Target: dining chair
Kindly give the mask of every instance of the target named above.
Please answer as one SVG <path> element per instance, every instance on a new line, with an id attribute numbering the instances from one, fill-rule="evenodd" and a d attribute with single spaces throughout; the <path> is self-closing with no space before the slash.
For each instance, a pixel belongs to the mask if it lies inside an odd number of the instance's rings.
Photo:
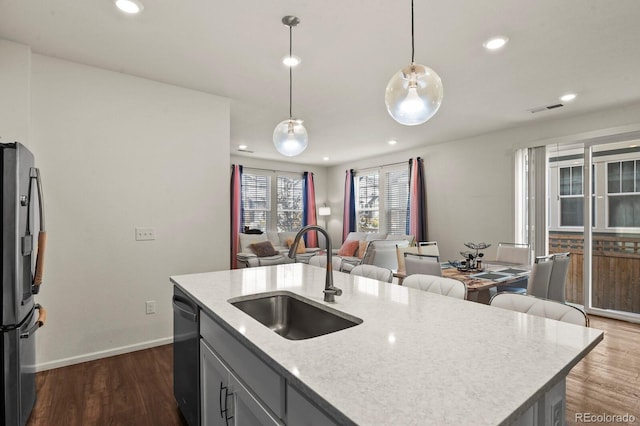
<path id="1" fill-rule="evenodd" d="M 422 254 L 404 253 L 406 274 L 408 276 L 415 274 L 425 274 L 429 275 L 442 276 L 442 271 L 438 256 L 435 256 Z"/>
<path id="2" fill-rule="evenodd" d="M 327 255 L 316 255 L 308 259 L 308 264 L 312 266 L 318 266 L 316 267 L 326 268 L 327 260 Z M 332 256 L 332 263 L 334 271 L 341 271 L 342 267 L 343 259 L 336 256 Z"/>
<path id="3" fill-rule="evenodd" d="M 497 247 L 496 260 L 498 262 L 515 264 L 516 265 L 530 265 L 529 256 L 530 251 L 528 243 L 511 243 L 499 242 Z"/>
<path id="4" fill-rule="evenodd" d="M 350 274 L 370 278 L 377 280 L 391 283 L 393 279 L 393 272 L 389 269 L 372 265 L 363 264 L 356 266 L 351 270 Z"/>
<path id="5" fill-rule="evenodd" d="M 548 294 L 548 290 L 553 264 L 553 256 L 537 256 L 531 270 L 526 291 L 526 294 L 529 295 L 546 299 Z"/>
<path id="6" fill-rule="evenodd" d="M 498 244 L 495 262 L 519 265 L 528 265 L 530 264 L 529 260 L 530 252 L 528 243 L 513 243 L 499 242 Z M 494 292 L 514 292 L 523 294 L 526 293 L 528 282 L 528 277 L 524 276 L 520 280 L 504 285 L 497 285 Z"/>
<path id="7" fill-rule="evenodd" d="M 526 294 L 536 296 L 536 297 L 547 298 L 548 294 L 548 290 L 552 267 L 552 256 L 539 256 L 536 257 L 530 273 L 528 277 L 523 277 L 521 285 L 519 281 L 516 285 L 512 283 L 500 286 L 501 285 L 496 286 L 496 293 L 493 295 L 505 292 L 510 293 Z"/>
<path id="8" fill-rule="evenodd" d="M 584 326 L 589 326 L 588 318 L 584 311 L 575 306 L 570 305 L 551 300 L 531 296 L 512 293 L 500 293 L 491 298 L 490 305 L 492 306 L 533 315 Z"/>
<path id="9" fill-rule="evenodd" d="M 570 262 L 570 255 L 569 251 L 564 253 L 556 253 L 552 255 L 552 265 L 546 298 L 564 303 L 566 299 L 565 296 L 566 278 Z"/>
<path id="10" fill-rule="evenodd" d="M 361 264 L 373 265 L 394 271 L 398 271 L 397 248 L 398 247 L 404 248 L 409 246 L 409 241 L 395 240 L 374 240 L 369 242 L 364 253 Z"/>
<path id="11" fill-rule="evenodd" d="M 396 254 L 398 267 L 396 272 L 400 275 L 406 275 L 405 253 L 415 254 L 419 254 L 419 246 L 413 246 L 403 247 L 400 245 L 396 245 Z"/>
<path id="12" fill-rule="evenodd" d="M 463 282 L 450 278 L 431 275 L 419 274 L 414 274 L 407 277 L 403 280 L 403 286 L 443 295 L 465 300 L 467 294 L 467 290 L 466 286 Z"/>
<path id="13" fill-rule="evenodd" d="M 422 254 L 435 256 L 439 256 L 439 249 L 437 243 L 437 241 L 426 241 L 424 242 L 418 242 L 418 246 L 419 250 L 418 253 Z"/>

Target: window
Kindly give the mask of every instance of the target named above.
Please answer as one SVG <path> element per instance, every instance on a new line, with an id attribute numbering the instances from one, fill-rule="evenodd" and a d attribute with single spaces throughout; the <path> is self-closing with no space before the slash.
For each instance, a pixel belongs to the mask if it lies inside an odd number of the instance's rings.
<path id="1" fill-rule="evenodd" d="M 299 177 L 277 176 L 277 229 L 279 232 L 299 230 L 302 226 L 303 218 L 303 179 Z"/>
<path id="2" fill-rule="evenodd" d="M 389 234 L 405 234 L 407 222 L 407 210 L 409 194 L 409 181 L 408 170 L 397 170 L 386 173 L 386 232 Z"/>
<path id="3" fill-rule="evenodd" d="M 357 225 L 358 231 L 369 232 L 379 232 L 379 175 L 376 171 L 375 173 L 357 176 Z"/>
<path id="4" fill-rule="evenodd" d="M 242 178 L 243 222 L 241 226 L 251 229 L 259 229 L 265 232 L 269 230 L 277 230 L 278 232 L 299 230 L 302 226 L 303 208 L 303 180 L 302 175 L 270 171 L 250 170 L 245 169 Z"/>
<path id="5" fill-rule="evenodd" d="M 252 229 L 259 229 L 263 231 L 270 229 L 271 221 L 271 176 L 265 175 L 260 175 L 244 172 L 242 175 L 242 198 L 243 216 L 244 220 L 242 226 Z"/>
<path id="6" fill-rule="evenodd" d="M 569 167 L 559 167 L 559 182 L 560 220 L 560 226 L 569 227 L 583 227 L 583 166 L 573 166 Z M 592 197 L 593 201 L 592 208 L 592 226 L 595 226 L 596 220 L 595 187 L 595 167 L 592 167 Z"/>
<path id="7" fill-rule="evenodd" d="M 640 227 L 640 160 L 630 160 L 628 161 L 607 162 L 607 191 L 608 213 L 608 227 Z"/>
<path id="8" fill-rule="evenodd" d="M 559 192 L 560 202 L 560 226 L 583 226 L 583 197 L 582 184 L 583 180 L 582 171 L 582 166 L 575 166 L 571 167 L 563 167 L 559 169 L 559 178 L 560 188 Z"/>
<path id="9" fill-rule="evenodd" d="M 356 208 L 357 230 L 363 232 L 383 232 L 389 234 L 406 234 L 407 209 L 409 190 L 409 184 L 408 167 L 404 166 L 384 167 L 378 170 L 356 175 Z"/>
<path id="10" fill-rule="evenodd" d="M 621 232 L 636 233 L 640 232 L 640 147 L 610 144 L 596 147 L 592 150 L 592 226 L 595 232 Z M 583 163 L 584 148 L 569 147 L 558 152 L 558 156 L 549 156 L 549 207 L 548 214 L 550 230 L 574 232 L 583 226 L 583 215 L 584 207 L 583 186 L 585 171 Z"/>

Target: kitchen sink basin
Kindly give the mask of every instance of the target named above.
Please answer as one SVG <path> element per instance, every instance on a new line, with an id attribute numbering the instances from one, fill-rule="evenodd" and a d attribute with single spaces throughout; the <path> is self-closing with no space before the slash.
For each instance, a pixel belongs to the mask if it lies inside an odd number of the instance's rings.
<path id="1" fill-rule="evenodd" d="M 230 303 L 247 314 L 283 337 L 290 340 L 298 340 L 307 339 L 331 333 L 358 325 L 362 323 L 361 319 L 327 307 L 289 292 L 273 292 L 275 293 L 260 294 L 230 299 Z"/>

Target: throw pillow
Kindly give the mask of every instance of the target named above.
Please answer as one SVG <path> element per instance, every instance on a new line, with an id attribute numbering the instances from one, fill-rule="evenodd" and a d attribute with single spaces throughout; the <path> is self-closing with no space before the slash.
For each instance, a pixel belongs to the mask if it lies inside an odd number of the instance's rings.
<path id="1" fill-rule="evenodd" d="M 357 253 L 358 258 L 362 259 L 365 253 L 369 241 L 359 241 L 358 254 Z"/>
<path id="2" fill-rule="evenodd" d="M 296 249 L 296 254 L 302 254 L 306 253 L 305 241 L 301 238 Z M 292 243 L 293 245 L 294 238 L 287 238 L 286 241 L 287 248 L 291 248 Z"/>
<path id="3" fill-rule="evenodd" d="M 249 245 L 250 248 L 256 256 L 261 257 L 265 257 L 274 256 L 279 254 L 275 249 L 270 241 L 263 241 L 261 242 L 253 243 Z"/>
<path id="4" fill-rule="evenodd" d="M 342 245 L 338 251 L 337 254 L 340 256 L 354 256 L 357 249 L 358 249 L 360 242 L 359 240 L 346 240 Z"/>

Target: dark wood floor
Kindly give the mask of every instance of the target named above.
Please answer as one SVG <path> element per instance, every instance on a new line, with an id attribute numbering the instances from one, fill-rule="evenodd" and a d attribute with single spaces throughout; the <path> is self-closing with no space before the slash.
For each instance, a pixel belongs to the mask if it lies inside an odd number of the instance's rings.
<path id="1" fill-rule="evenodd" d="M 95 425 L 184 426 L 173 397 L 172 378 L 172 345 L 154 348 L 38 373 L 36 377 L 37 387 L 37 401 L 27 426 L 90 426 Z M 594 415 L 633 415 L 636 419 L 636 424 L 640 424 L 640 325 L 591 316 L 591 326 L 605 331 L 605 339 L 572 370 L 567 379 L 567 409 L 566 418 L 569 425 L 583 424 L 576 420 L 575 413 L 590 413 Z"/>
<path id="2" fill-rule="evenodd" d="M 37 400 L 27 426 L 105 426 L 109 425 L 162 426 L 184 426 L 173 396 L 173 386 L 172 373 L 173 363 L 172 344 L 159 347 L 41 372 L 36 374 Z"/>

